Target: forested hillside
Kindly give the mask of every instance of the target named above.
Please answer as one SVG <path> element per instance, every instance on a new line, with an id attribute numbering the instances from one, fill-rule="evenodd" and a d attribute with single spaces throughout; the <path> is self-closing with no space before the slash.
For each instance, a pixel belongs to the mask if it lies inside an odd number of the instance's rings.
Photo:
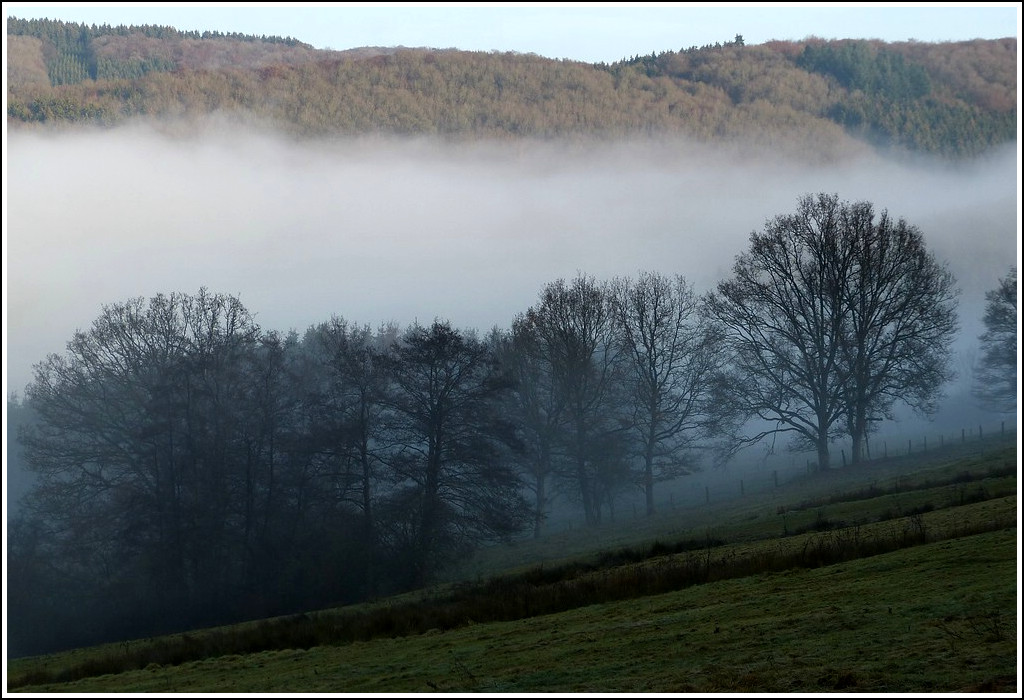
<path id="1" fill-rule="evenodd" d="M 778 41 L 748 47 L 740 36 L 723 43 L 631 57 L 610 65 L 548 59 L 530 54 L 374 47 L 347 51 L 318 50 L 295 39 L 181 31 L 166 27 L 89 26 L 56 21 L 8 19 L 8 126 L 13 127 L 113 126 L 137 118 L 193 121 L 213 114 L 303 137 L 382 134 L 442 136 L 448 138 L 525 138 L 677 135 L 704 141 L 737 141 L 756 146 L 779 147 L 826 160 L 867 144 L 956 157 L 969 157 L 1016 137 L 1017 39 L 1012 38 L 936 44 L 863 40 Z"/>

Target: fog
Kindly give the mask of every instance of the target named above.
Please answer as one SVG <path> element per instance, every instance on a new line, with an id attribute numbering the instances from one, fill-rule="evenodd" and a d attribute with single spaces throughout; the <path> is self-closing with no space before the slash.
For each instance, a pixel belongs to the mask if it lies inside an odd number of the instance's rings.
<path id="1" fill-rule="evenodd" d="M 335 314 L 369 325 L 445 319 L 462 328 L 508 327 L 514 316 L 534 303 L 544 283 L 583 272 L 602 279 L 647 270 L 683 275 L 702 293 L 729 275 L 733 259 L 770 217 L 795 211 L 798 196 L 833 191 L 846 201 L 867 200 L 921 228 L 931 251 L 951 268 L 961 287 L 962 336 L 956 347 L 962 365 L 975 349 L 986 292 L 1019 258 L 1018 159 L 1016 146 L 956 167 L 930 159 L 884 158 L 866 153 L 831 165 L 808 165 L 780 156 L 672 142 L 623 143 L 588 146 L 552 143 L 447 145 L 421 140 L 366 140 L 294 143 L 257 133 L 214 131 L 179 140 L 132 127 L 101 132 L 53 134 L 9 132 L 7 144 L 6 299 L 7 391 L 22 394 L 36 363 L 52 352 L 61 352 L 76 329 L 87 329 L 105 304 L 174 291 L 194 293 L 201 287 L 238 296 L 264 329 L 300 331 Z"/>

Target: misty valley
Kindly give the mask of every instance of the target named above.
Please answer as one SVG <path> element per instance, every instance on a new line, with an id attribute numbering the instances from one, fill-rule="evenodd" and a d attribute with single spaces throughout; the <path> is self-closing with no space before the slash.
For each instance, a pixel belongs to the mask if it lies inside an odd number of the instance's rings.
<path id="1" fill-rule="evenodd" d="M 685 278 L 650 272 L 604 280 L 582 273 L 545 284 L 532 306 L 484 334 L 436 318 L 431 324 L 362 326 L 337 315 L 300 333 L 262 329 L 239 298 L 204 289 L 107 304 L 89 329 L 76 332 L 65 350 L 38 363 L 23 400 L 7 403 L 18 438 L 9 462 L 33 476 L 22 506 L 9 524 L 9 641 L 18 656 L 374 600 L 436 584 L 483 547 L 547 537 L 556 512 L 596 532 L 602 525 L 654 516 L 666 506 L 662 488 L 705 470 L 720 470 L 752 446 L 778 443 L 780 450 L 807 454 L 805 477 L 838 469 L 853 474 L 872 462 L 869 444 L 898 405 L 933 413 L 952 373 L 952 345 L 957 334 L 956 279 L 929 251 L 919 228 L 871 205 L 823 193 L 799 197 L 795 212 L 771 217 L 714 291 L 699 295 Z M 1016 268 L 990 291 L 972 400 L 993 419 L 1016 411 Z"/>
<path id="2" fill-rule="evenodd" d="M 11 692 L 673 692 L 1019 692 L 1017 590 L 1019 151 L 1016 139 L 1016 40 L 886 44 L 876 40 L 728 41 L 593 65 L 532 55 L 394 48 L 319 51 L 295 39 L 8 18 L 6 429 L 6 683 Z"/>

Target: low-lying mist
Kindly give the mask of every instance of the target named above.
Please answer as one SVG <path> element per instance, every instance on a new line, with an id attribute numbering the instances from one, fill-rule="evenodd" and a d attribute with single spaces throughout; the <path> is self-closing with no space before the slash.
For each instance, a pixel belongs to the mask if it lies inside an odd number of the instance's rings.
<path id="1" fill-rule="evenodd" d="M 236 130 L 177 140 L 133 127 L 100 132 L 53 134 L 9 132 L 7 146 L 7 391 L 21 394 L 32 377 L 32 366 L 51 352 L 61 352 L 76 329 L 87 329 L 105 304 L 170 291 L 193 293 L 201 287 L 238 296 L 265 329 L 301 331 L 336 314 L 370 326 L 445 318 L 460 328 L 508 327 L 514 316 L 534 303 L 544 283 L 583 272 L 601 279 L 648 270 L 683 275 L 702 293 L 729 275 L 734 257 L 746 248 L 749 234 L 775 215 L 793 213 L 800 194 L 833 191 L 846 201 L 867 200 L 921 228 L 931 251 L 948 264 L 961 286 L 961 364 L 967 364 L 980 330 L 985 295 L 1019 258 L 1017 147 L 957 166 L 934 160 L 865 156 L 827 165 L 806 165 L 781 156 L 673 142 L 650 141 L 585 146 L 551 142 L 456 145 L 420 140 L 362 140 L 298 143 Z"/>

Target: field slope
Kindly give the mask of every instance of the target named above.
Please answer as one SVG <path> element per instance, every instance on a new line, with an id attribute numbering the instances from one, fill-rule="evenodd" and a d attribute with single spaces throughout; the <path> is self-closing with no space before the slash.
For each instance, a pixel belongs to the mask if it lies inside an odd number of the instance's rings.
<path id="1" fill-rule="evenodd" d="M 505 693 L 568 692 L 1019 692 L 1018 626 L 1017 447 L 1004 445 L 972 457 L 941 460 L 900 477 L 898 490 L 888 490 L 874 480 L 869 487 L 823 488 L 816 500 L 806 485 L 794 485 L 785 534 L 774 520 L 754 529 L 756 507 L 734 511 L 704 542 L 634 546 L 512 572 L 473 584 L 463 583 L 369 605 L 9 662 L 7 689 L 17 692 L 105 693 L 110 692 L 482 692 Z"/>

